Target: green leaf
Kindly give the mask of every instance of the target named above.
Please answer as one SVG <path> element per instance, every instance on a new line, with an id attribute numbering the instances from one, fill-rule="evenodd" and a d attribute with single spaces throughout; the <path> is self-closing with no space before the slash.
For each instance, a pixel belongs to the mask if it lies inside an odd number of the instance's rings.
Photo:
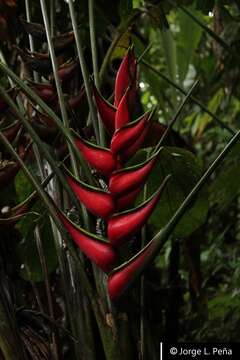
<path id="1" fill-rule="evenodd" d="M 206 113 L 202 114 L 204 115 L 199 115 L 196 120 L 194 125 L 192 131 L 194 135 L 201 136 L 201 135 L 205 129 L 213 119 L 212 118 L 211 116 Z M 224 92 L 223 88 L 220 88 L 215 94 L 208 104 L 207 108 L 213 113 L 216 113 L 218 109 L 221 104 L 222 100 L 224 96 Z"/>
<path id="2" fill-rule="evenodd" d="M 34 229 L 37 223 L 38 223 L 40 227 L 41 237 L 43 245 L 43 249 L 45 256 L 49 273 L 55 270 L 57 266 L 57 258 L 52 232 L 50 221 L 47 215 L 43 217 L 32 214 L 28 214 L 25 218 L 23 222 L 18 226 L 23 237 L 17 248 L 17 252 L 21 266 L 19 271 L 21 276 L 24 280 L 29 281 L 39 282 L 44 280 L 44 275 L 42 271 L 41 265 L 35 240 L 34 239 Z"/>
<path id="3" fill-rule="evenodd" d="M 229 154 L 228 156 L 217 173 L 214 181 L 210 184 L 209 188 L 210 200 L 211 204 L 214 205 L 215 212 L 221 212 L 231 204 L 231 203 L 236 197 L 239 191 L 240 173 L 240 145 L 238 142 Z"/>
<path id="4" fill-rule="evenodd" d="M 159 229 L 167 224 L 167 223 L 196 183 L 200 177 L 202 172 L 202 166 L 200 161 L 189 151 L 175 147 L 165 147 L 159 157 L 159 161 L 148 182 L 148 192 L 153 193 L 167 175 L 172 173 L 172 178 L 167 185 L 156 209 L 151 217 L 150 222 L 157 229 Z M 203 224 L 206 218 L 208 210 L 208 195 L 205 189 L 200 194 L 190 209 L 187 211 L 174 232 L 174 237 L 187 237 L 201 225 Z"/>
<path id="5" fill-rule="evenodd" d="M 130 45 L 131 35 L 129 31 L 127 29 L 127 31 L 123 33 L 123 34 L 118 41 L 111 56 L 111 61 L 117 58 L 121 58 L 125 56 Z"/>
<path id="6" fill-rule="evenodd" d="M 129 16 L 133 8 L 133 4 L 132 0 L 121 0 L 119 4 L 119 14 L 121 19 L 123 20 L 128 16 Z"/>
<path id="7" fill-rule="evenodd" d="M 31 193 L 34 189 L 32 185 L 27 178 L 24 173 L 23 170 L 20 170 L 15 179 L 15 187 L 19 202 L 19 203 L 25 200 Z"/>
<path id="8" fill-rule="evenodd" d="M 179 21 L 179 25 L 180 31 L 177 37 L 178 45 L 177 57 L 178 65 L 178 70 L 180 82 L 183 82 L 187 74 L 189 66 L 192 60 L 194 53 L 197 48 L 201 38 L 202 32 L 203 31 L 201 27 L 192 21 L 192 19 L 183 12 L 178 12 Z M 192 12 L 197 18 L 202 19 L 202 15 L 191 7 Z"/>

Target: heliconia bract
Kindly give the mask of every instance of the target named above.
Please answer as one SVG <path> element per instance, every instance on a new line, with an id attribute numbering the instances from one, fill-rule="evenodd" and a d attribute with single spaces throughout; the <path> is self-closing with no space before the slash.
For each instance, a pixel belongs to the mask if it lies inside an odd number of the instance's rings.
<path id="1" fill-rule="evenodd" d="M 128 168 L 126 168 L 113 172 L 110 178 L 109 183 L 109 190 L 114 196 L 118 196 L 125 193 L 142 186 L 156 163 L 157 159 L 158 153 L 148 159 L 143 163 L 139 165 Z"/>
<path id="2" fill-rule="evenodd" d="M 137 65 L 136 60 L 133 49 L 131 48 L 130 48 L 125 56 L 122 61 L 116 76 L 115 85 L 115 89 L 114 94 L 115 92 L 114 104 L 117 108 L 128 87 L 130 87 L 131 91 L 131 92 L 135 92 L 136 82 L 136 77 Z M 131 102 L 132 101 L 131 97 L 133 96 L 130 93 L 130 97 L 129 101 Z"/>
<path id="3" fill-rule="evenodd" d="M 150 115 L 149 113 L 146 113 L 137 120 L 131 123 L 127 124 L 116 131 L 113 136 L 111 142 L 111 149 L 114 154 L 118 153 L 123 149 L 127 147 L 139 137 L 144 129 L 147 123 L 148 119 Z"/>
<path id="4" fill-rule="evenodd" d="M 104 219 L 107 219 L 111 215 L 112 215 L 115 209 L 114 201 L 112 196 L 108 193 L 100 189 L 92 187 L 78 180 L 72 175 L 67 170 L 66 174 L 66 178 L 71 188 L 76 196 L 85 206 L 91 213 Z"/>
<path id="5" fill-rule="evenodd" d="M 124 264 L 115 270 L 110 273 L 108 280 L 108 290 L 109 296 L 112 301 L 116 301 L 128 288 L 132 283 L 136 277 L 141 271 L 143 266 L 147 260 L 151 257 L 154 247 L 152 243 L 149 243 L 146 247 L 130 260 L 126 265 Z"/>
<path id="6" fill-rule="evenodd" d="M 140 185 L 138 188 L 127 193 L 123 195 L 120 195 L 120 197 L 116 197 L 115 200 L 116 211 L 119 212 L 125 210 L 131 206 L 132 206 L 136 199 L 139 193 L 141 192 L 142 188 Z"/>
<path id="7" fill-rule="evenodd" d="M 81 228 L 70 221 L 63 213 L 58 210 L 57 212 L 60 219 L 62 223 L 74 241 L 79 247 L 83 253 L 104 271 L 107 272 L 111 271 L 115 265 L 117 260 L 117 255 L 113 247 L 109 243 L 105 242 L 93 235 L 87 232 Z"/>
<path id="8" fill-rule="evenodd" d="M 111 135 L 114 133 L 115 129 L 115 122 L 116 108 L 115 108 L 104 99 L 99 93 L 95 87 L 94 85 L 93 87 L 93 92 L 98 111 L 102 121 L 107 130 L 110 134 Z"/>
<path id="9" fill-rule="evenodd" d="M 117 162 L 111 151 L 109 149 L 97 146 L 77 136 L 76 138 L 75 136 L 75 143 L 78 148 L 82 154 L 84 158 L 90 165 L 90 166 L 94 168 L 102 174 L 106 176 L 108 176 L 115 170 L 117 166 Z"/>
<path id="10" fill-rule="evenodd" d="M 167 179 L 160 187 L 158 191 L 149 199 L 138 207 L 128 211 L 121 213 L 117 214 L 110 218 L 108 222 L 108 226 L 107 230 L 108 238 L 114 246 L 119 246 L 125 241 L 129 239 L 129 237 L 136 233 L 146 222 L 152 213 L 154 209 L 157 204 L 163 189 L 167 181 Z"/>
<path id="11" fill-rule="evenodd" d="M 130 122 L 130 118 L 129 101 L 129 91 L 130 89 L 128 88 L 122 98 L 117 108 L 115 118 L 115 128 L 116 130 L 121 128 L 123 126 Z"/>
<path id="12" fill-rule="evenodd" d="M 147 123 L 141 134 L 138 139 L 136 139 L 134 143 L 130 146 L 122 151 L 120 157 L 122 162 L 125 162 L 129 160 L 141 147 L 144 141 L 149 128 L 149 123 Z"/>

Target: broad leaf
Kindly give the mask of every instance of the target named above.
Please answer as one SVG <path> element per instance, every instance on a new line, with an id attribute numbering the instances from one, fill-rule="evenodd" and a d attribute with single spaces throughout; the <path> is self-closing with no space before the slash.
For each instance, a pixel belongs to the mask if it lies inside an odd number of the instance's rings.
<path id="1" fill-rule="evenodd" d="M 172 178 L 167 185 L 159 202 L 158 206 L 155 210 L 149 222 L 157 229 L 159 229 L 167 224 L 167 223 L 196 183 L 201 175 L 202 171 L 201 163 L 191 152 L 175 147 L 166 147 L 161 153 L 159 157 L 159 161 L 155 169 L 148 182 L 148 192 L 152 193 L 163 180 L 167 174 L 172 174 Z M 201 225 L 203 224 L 206 218 L 208 210 L 208 195 L 206 190 L 201 192 L 191 208 L 187 211 L 174 232 L 174 236 L 179 237 L 186 237 L 188 236 Z"/>
<path id="2" fill-rule="evenodd" d="M 209 189 L 210 199 L 211 205 L 214 205 L 215 212 L 221 212 L 229 206 L 231 202 L 235 199 L 238 194 L 239 190 L 240 176 L 240 144 L 237 143 L 224 162 L 216 174 L 215 179 L 210 185 Z"/>

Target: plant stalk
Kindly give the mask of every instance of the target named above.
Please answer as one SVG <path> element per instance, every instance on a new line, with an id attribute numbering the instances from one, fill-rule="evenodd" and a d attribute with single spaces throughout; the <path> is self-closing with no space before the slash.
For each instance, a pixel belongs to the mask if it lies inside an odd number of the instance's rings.
<path id="1" fill-rule="evenodd" d="M 88 5 L 89 3 L 89 18 L 90 36 L 91 48 L 93 67 L 94 77 L 94 81 L 97 89 L 99 90 L 100 88 L 99 76 L 98 63 L 98 56 L 97 52 L 96 35 L 95 27 L 94 14 L 94 0 L 89 0 Z M 105 133 L 103 125 L 101 120 L 98 116 L 99 132 L 99 137 L 100 145 L 104 146 L 105 144 Z"/>
<path id="2" fill-rule="evenodd" d="M 99 138 L 99 128 L 96 110 L 94 105 L 90 87 L 89 76 L 84 56 L 84 54 L 80 37 L 77 25 L 77 22 L 74 8 L 73 1 L 72 0 L 68 0 L 69 7 L 72 24 L 76 42 L 77 50 L 78 55 L 81 69 L 85 87 L 88 102 L 89 106 L 90 114 L 94 129 L 97 143 L 100 143 Z"/>

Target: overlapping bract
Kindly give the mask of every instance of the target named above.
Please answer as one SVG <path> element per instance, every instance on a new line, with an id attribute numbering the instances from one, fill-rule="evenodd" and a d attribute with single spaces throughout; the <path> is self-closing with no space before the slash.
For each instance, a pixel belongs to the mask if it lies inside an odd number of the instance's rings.
<path id="1" fill-rule="evenodd" d="M 130 49 L 121 64 L 116 77 L 114 106 L 108 103 L 99 93 L 97 89 L 93 86 L 93 95 L 101 119 L 111 137 L 109 148 L 100 147 L 75 134 L 75 143 L 84 158 L 93 169 L 103 176 L 108 188 L 108 192 L 90 186 L 78 180 L 66 169 L 66 178 L 71 188 L 78 198 L 92 214 L 105 220 L 108 243 L 104 243 L 109 252 L 116 255 L 118 247 L 136 234 L 147 221 L 157 204 L 166 182 L 147 200 L 136 208 L 132 208 L 133 204 L 156 163 L 159 151 L 141 164 L 130 167 L 123 167 L 125 162 L 129 160 L 139 149 L 144 141 L 152 114 L 148 112 L 136 120 L 132 120 L 132 110 L 137 89 L 136 82 L 137 63 L 132 49 Z M 112 270 L 116 265 L 117 256 L 106 256 L 104 264 L 101 247 L 103 244 L 99 244 L 99 248 L 92 244 L 93 239 L 89 235 L 89 243 L 85 233 L 83 239 L 82 229 L 75 227 L 61 212 L 61 218 L 70 234 L 82 251 L 105 271 Z M 127 284 L 128 278 L 134 275 L 125 276 L 126 269 L 124 266 L 124 274 L 118 274 L 114 271 L 109 278 L 109 292 L 110 298 L 115 299 L 122 293 Z M 143 254 L 130 264 L 131 273 L 137 272 L 138 264 L 142 263 Z M 88 246 L 86 251 L 86 243 Z M 118 282 L 118 278 L 122 281 Z"/>

